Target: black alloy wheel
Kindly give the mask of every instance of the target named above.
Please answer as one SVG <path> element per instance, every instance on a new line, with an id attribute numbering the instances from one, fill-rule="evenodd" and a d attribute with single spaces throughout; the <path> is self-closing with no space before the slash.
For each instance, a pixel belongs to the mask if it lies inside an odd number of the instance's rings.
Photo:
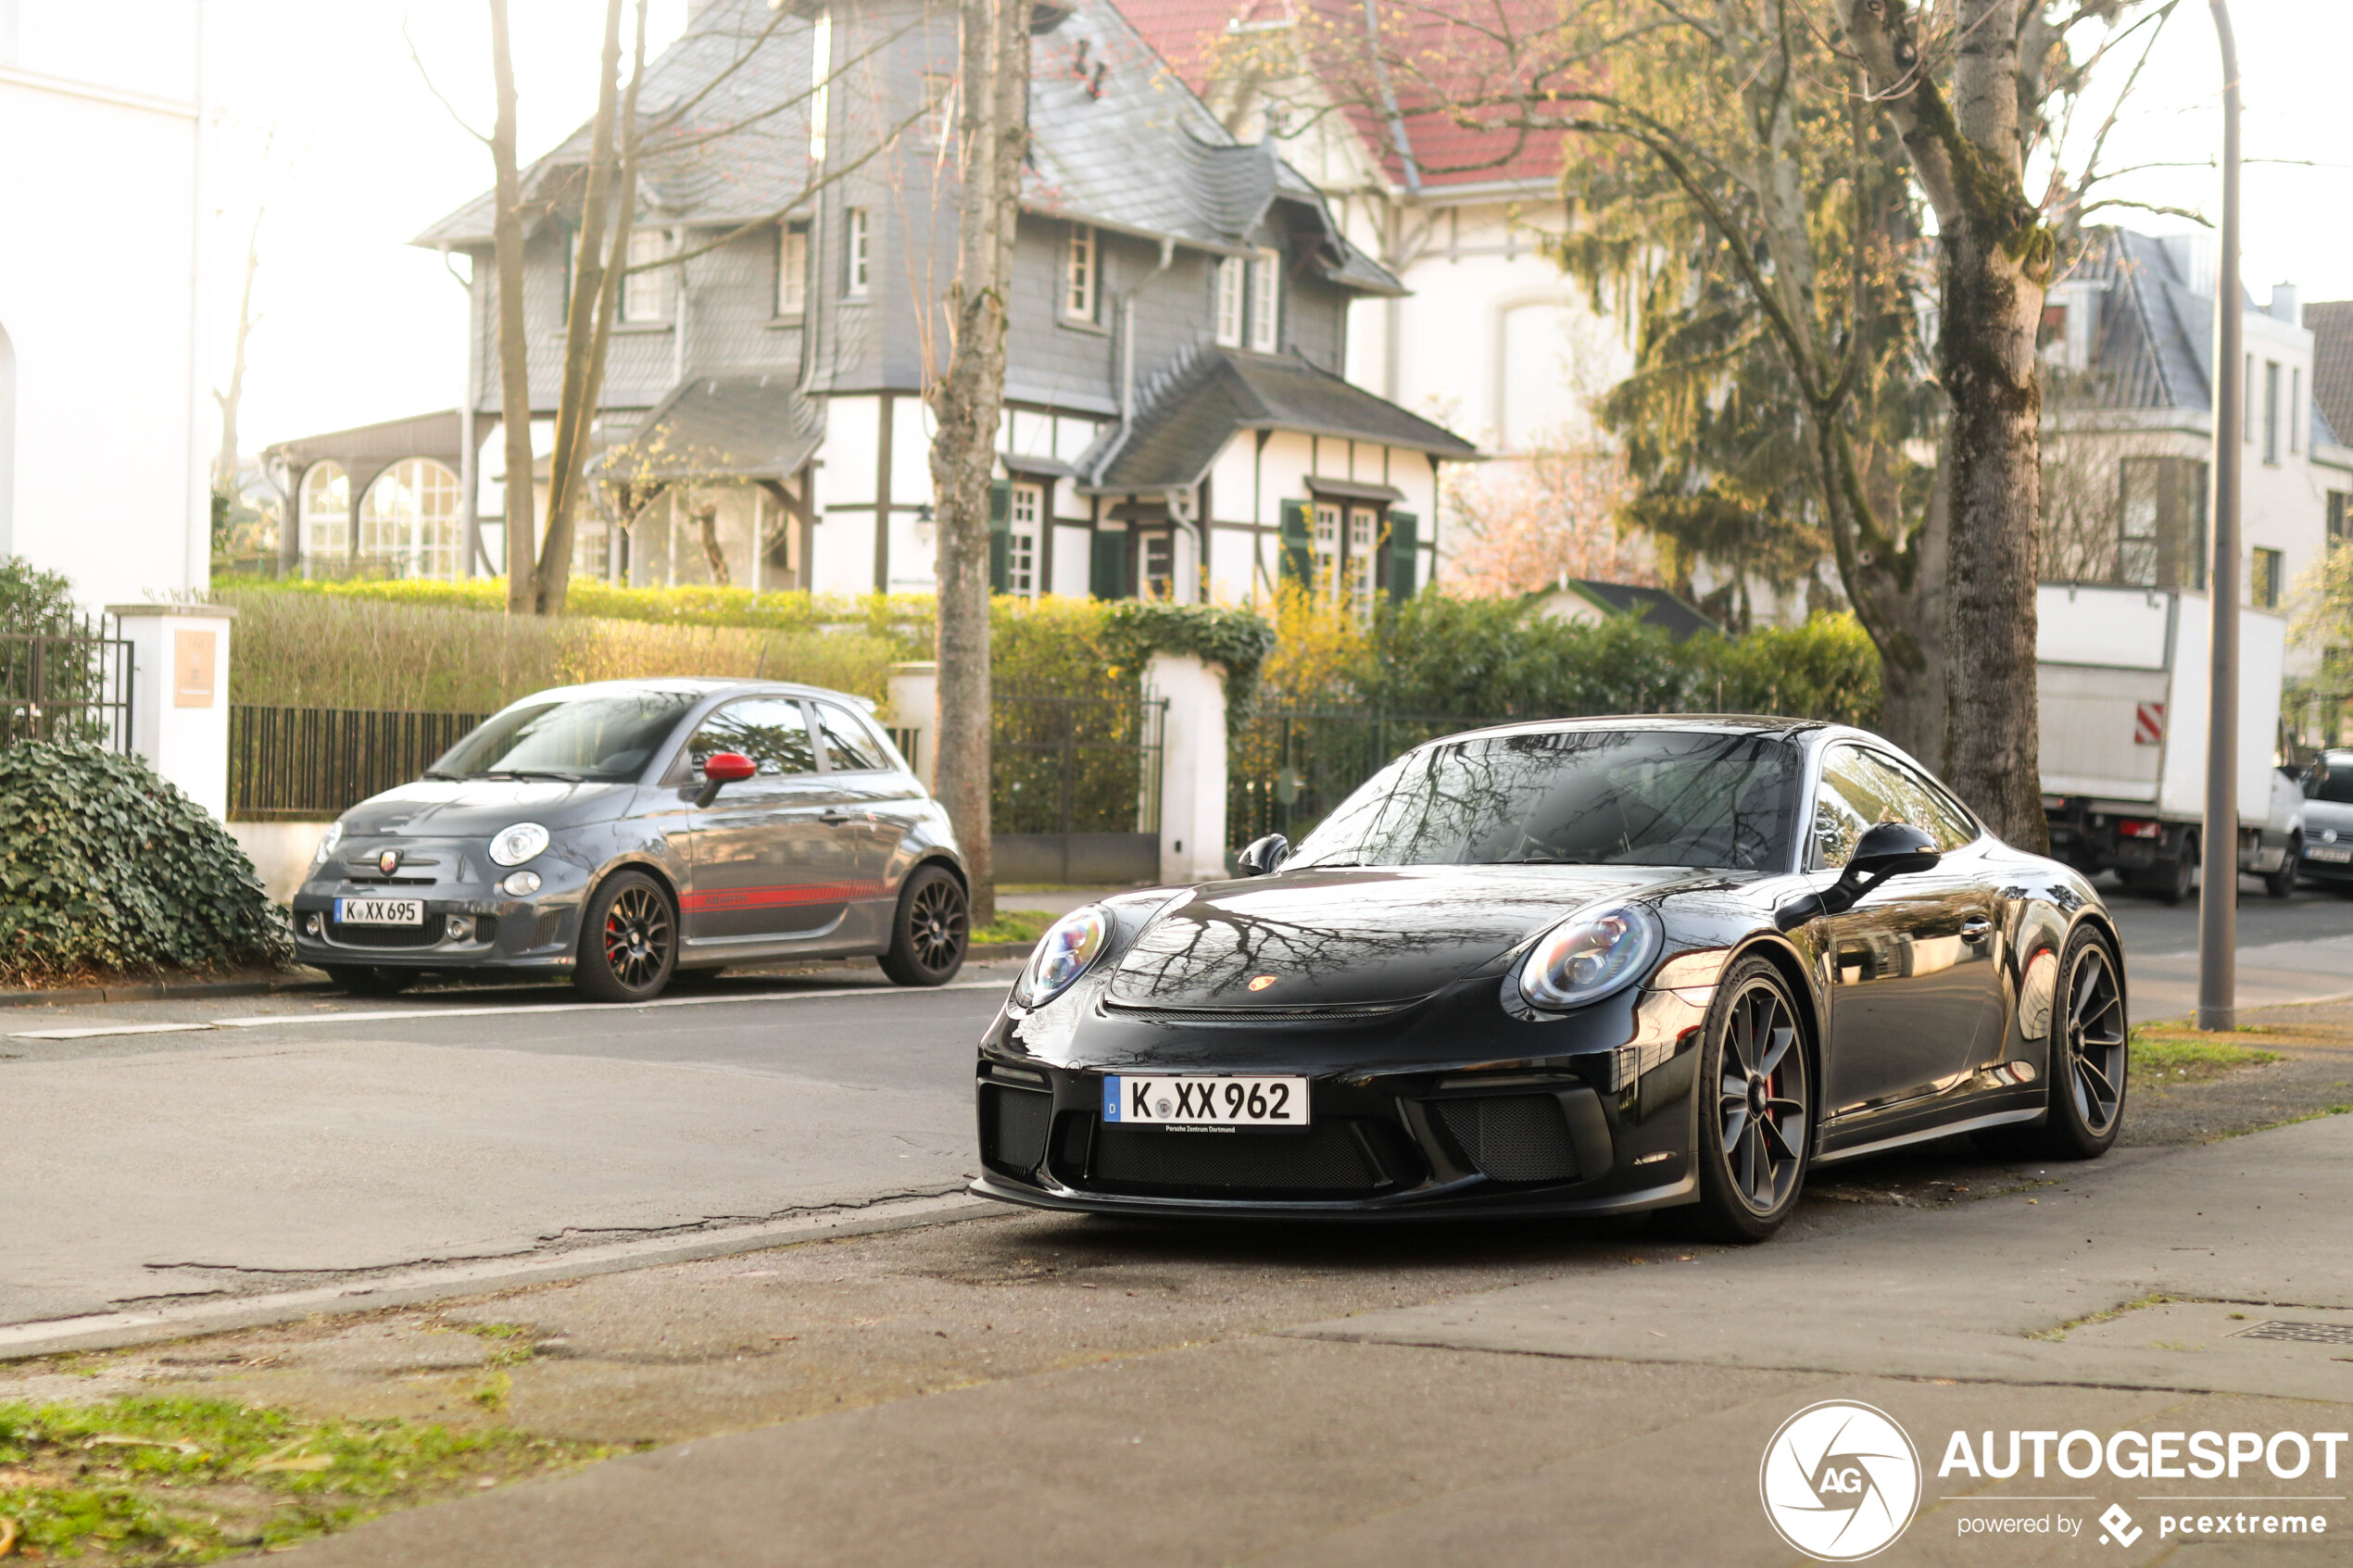
<path id="1" fill-rule="evenodd" d="M 2280 866 L 2262 878 L 2266 894 L 2273 899 L 2285 899 L 2294 893 L 2303 847 L 2300 833 L 2292 833 L 2285 847 Z"/>
<path id="2" fill-rule="evenodd" d="M 2124 989 L 2116 960 L 2105 937 L 2089 927 L 2079 929 L 2070 940 L 2060 969 L 2061 984 L 2048 1075 L 2050 1110 L 2037 1140 L 2038 1152 L 2052 1159 L 2095 1159 L 2113 1144 L 2120 1128 L 2126 1095 L 2129 1048 Z"/>
<path id="3" fill-rule="evenodd" d="M 668 984 L 675 963 L 677 922 L 666 892 L 651 878 L 640 872 L 622 871 L 598 887 L 588 901 L 581 932 L 575 985 L 591 999 L 616 1002 L 644 1001 L 659 995 Z"/>
<path id="4" fill-rule="evenodd" d="M 346 993 L 358 996 L 388 997 L 409 989 L 421 976 L 420 972 L 409 969 L 369 965 L 322 965 L 332 983 Z"/>
<path id="5" fill-rule="evenodd" d="M 945 984 L 960 971 L 969 944 L 969 902 L 962 883 L 946 867 L 934 862 L 918 867 L 903 884 L 893 924 L 890 947 L 878 960 L 888 978 L 904 986 L 928 986 Z"/>
<path id="6" fill-rule="evenodd" d="M 1699 1071 L 1699 1201 L 1690 1219 L 1696 1230 L 1713 1239 L 1736 1243 L 1762 1241 L 1772 1235 L 1794 1209 L 1809 1161 L 1813 1110 L 1804 1029 L 1785 981 L 1770 960 L 1753 957 L 1735 966 L 1719 985 L 1708 1022 Z"/>

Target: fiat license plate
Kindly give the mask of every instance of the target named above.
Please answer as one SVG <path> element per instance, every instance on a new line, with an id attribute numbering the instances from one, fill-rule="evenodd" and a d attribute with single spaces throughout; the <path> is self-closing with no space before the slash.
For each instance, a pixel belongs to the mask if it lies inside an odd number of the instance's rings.
<path id="1" fill-rule="evenodd" d="M 1308 1079 L 1297 1076 L 1110 1075 L 1103 1080 L 1103 1119 L 1105 1123 L 1162 1124 L 1174 1130 L 1228 1130 L 1239 1127 L 1304 1128 L 1309 1125 Z"/>
<path id="2" fill-rule="evenodd" d="M 346 897 L 335 900 L 335 919 L 340 923 L 350 925 L 392 926 L 422 926 L 424 921 L 423 900 L 412 898 L 373 898 Z"/>

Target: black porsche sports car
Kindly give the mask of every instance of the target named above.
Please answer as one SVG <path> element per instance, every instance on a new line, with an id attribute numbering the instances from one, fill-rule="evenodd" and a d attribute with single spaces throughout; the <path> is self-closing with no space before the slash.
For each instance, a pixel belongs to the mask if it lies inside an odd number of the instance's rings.
<path id="1" fill-rule="evenodd" d="M 1236 881 L 1115 896 L 1052 926 L 980 1044 L 976 1089 L 984 1196 L 1051 1209 L 1134 1213 L 1310 1217 L 1618 1212 L 1694 1203 L 1700 1230 L 1733 1241 L 1768 1236 L 1793 1210 L 1809 1167 L 1965 1131 L 2052 1158 L 2095 1158 L 2115 1141 L 2124 1110 L 2127 993 L 2117 933 L 2098 896 L 2072 868 L 2004 845 L 1915 760 L 1857 729 L 1777 718 L 1653 717 L 1526 723 L 1435 740 L 1390 763 L 1291 850 L 1278 836 L 1251 845 Z"/>

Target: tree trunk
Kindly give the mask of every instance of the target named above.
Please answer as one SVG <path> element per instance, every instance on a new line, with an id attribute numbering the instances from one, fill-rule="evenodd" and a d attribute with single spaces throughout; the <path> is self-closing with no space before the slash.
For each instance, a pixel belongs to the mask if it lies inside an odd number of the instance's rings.
<path id="1" fill-rule="evenodd" d="M 255 323 L 251 309 L 254 280 L 258 267 L 258 241 L 262 214 L 257 210 L 250 232 L 233 345 L 232 369 L 226 391 L 214 393 L 221 416 L 221 441 L 213 464 L 213 488 L 216 494 L 233 494 L 240 460 L 239 414 L 250 332 Z"/>
<path id="2" fill-rule="evenodd" d="M 951 819 L 970 870 L 973 925 L 989 924 L 995 914 L 990 829 L 991 744 L 989 503 L 1003 394 L 1007 294 L 1010 288 L 1020 175 L 1026 141 L 1027 0 L 963 0 L 961 142 L 963 187 L 957 275 L 950 295 L 950 363 L 928 395 L 937 426 L 930 455 L 937 516 L 937 666 L 934 791 Z"/>
<path id="3" fill-rule="evenodd" d="M 1945 771 L 1948 726 L 1947 633 L 1949 551 L 1949 468 L 1941 450 L 1934 485 L 1919 540 L 1912 546 L 1912 577 L 1907 588 L 1892 583 L 1883 602 L 1891 629 L 1908 640 L 1920 658 L 1918 666 L 1881 654 L 1882 701 L 1880 732 L 1941 776 Z"/>
<path id="4" fill-rule="evenodd" d="M 506 457 L 504 552 L 509 612 L 522 615 L 535 609 L 535 531 L 528 349 L 524 307 L 524 243 L 520 177 L 516 150 L 516 96 L 510 44 L 506 0 L 489 0 L 497 105 L 491 144 L 495 171 L 494 260 L 498 301 L 498 350 L 501 387 L 501 418 Z"/>

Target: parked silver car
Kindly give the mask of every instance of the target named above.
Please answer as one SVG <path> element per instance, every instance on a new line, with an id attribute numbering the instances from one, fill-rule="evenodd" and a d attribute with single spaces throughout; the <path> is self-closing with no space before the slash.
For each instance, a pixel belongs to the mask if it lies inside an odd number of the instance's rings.
<path id="1" fill-rule="evenodd" d="M 2305 798 L 2301 843 L 2301 870 L 2304 875 L 2343 893 L 2353 893 L 2353 750 L 2339 749 L 2323 752 L 2303 775 L 2302 787 Z"/>
<path id="2" fill-rule="evenodd" d="M 522 699 L 484 721 L 417 780 L 353 807 L 327 832 L 293 908 L 298 955 L 354 991 L 395 992 L 426 972 L 488 971 L 568 975 L 591 998 L 631 1002 L 657 996 L 673 977 L 760 959 L 875 955 L 890 978 L 905 985 L 942 985 L 960 970 L 969 940 L 966 869 L 946 816 L 858 699 L 823 689 L 769 682 L 674 679 L 605 683 L 547 690 Z"/>

